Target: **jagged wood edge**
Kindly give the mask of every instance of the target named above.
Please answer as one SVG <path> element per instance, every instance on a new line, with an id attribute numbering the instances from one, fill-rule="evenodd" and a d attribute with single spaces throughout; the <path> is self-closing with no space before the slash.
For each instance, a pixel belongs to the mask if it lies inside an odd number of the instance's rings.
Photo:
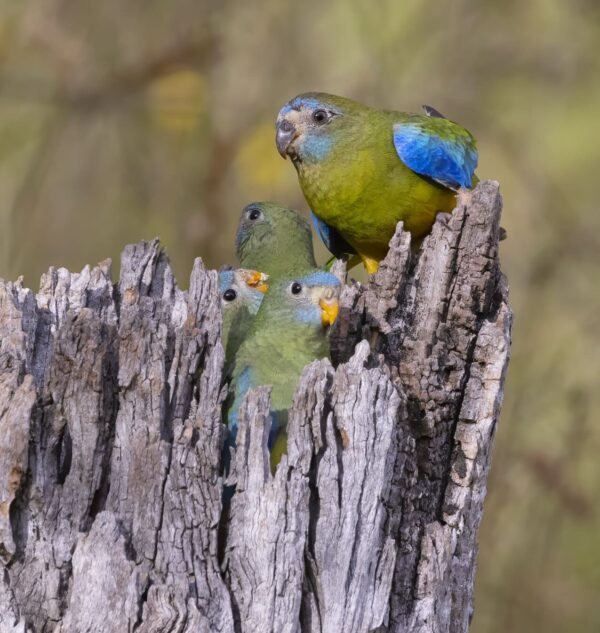
<path id="1" fill-rule="evenodd" d="M 489 459 L 490 442 L 497 419 L 508 352 L 510 320 L 505 287 L 497 261 L 497 237 L 500 203 L 494 183 L 482 183 L 464 207 L 436 226 L 416 262 L 410 257 L 407 236 L 399 229 L 380 272 L 368 287 L 351 286 L 343 292 L 348 326 L 335 363 L 351 357 L 356 342 L 365 336 L 373 347 L 371 356 L 362 343 L 355 358 L 333 370 L 328 364 L 309 368 L 300 384 L 290 426 L 290 452 L 275 476 L 275 488 L 265 470 L 264 428 L 253 441 L 251 423 L 248 436 L 255 460 L 240 462 L 241 480 L 262 462 L 261 478 L 239 492 L 238 504 L 247 496 L 244 511 L 232 514 L 240 536 L 253 524 L 252 502 L 267 494 L 285 522 L 282 529 L 275 520 L 275 567 L 266 576 L 275 581 L 272 602 L 256 596 L 261 584 L 240 582 L 244 556 L 229 555 L 228 583 L 238 582 L 233 608 L 240 630 L 247 630 L 242 613 L 279 630 L 361 630 L 381 625 L 380 630 L 464 630 L 471 611 L 475 545 Z M 105 350 L 84 373 L 98 374 L 109 368 L 116 341 L 116 317 L 123 311 L 134 348 L 149 355 L 160 394 L 158 401 L 172 405 L 169 415 L 157 415 L 152 406 L 155 463 L 166 455 L 168 465 L 147 473 L 140 499 L 157 480 L 161 484 L 162 504 L 144 503 L 156 514 L 144 538 L 143 516 L 122 507 L 122 497 L 111 491 L 88 531 L 78 532 L 75 555 L 61 572 L 85 579 L 87 550 L 110 562 L 109 568 L 130 573 L 130 562 L 135 561 L 127 592 L 120 586 L 101 614 L 112 627 L 115 609 L 139 630 L 203 630 L 213 618 L 217 630 L 232 630 L 231 609 L 216 567 L 215 510 L 219 505 L 216 469 L 220 431 L 215 432 L 219 395 L 213 376 L 222 362 L 218 345 L 206 352 L 206 333 L 185 336 L 179 331 L 189 312 L 155 243 L 152 248 L 132 247 L 136 273 L 123 272 L 120 292 L 113 293 L 105 265 L 78 275 L 51 270 L 32 310 L 32 295 L 17 284 L 0 286 L 0 313 L 12 337 L 0 349 L 1 370 L 0 392 L 14 404 L 16 389 L 35 383 L 39 395 L 29 421 L 35 431 L 62 414 L 54 398 L 61 388 L 58 367 L 81 364 L 79 342 L 95 343 L 97 330 Z M 324 543 L 333 517 L 352 517 L 353 501 L 343 496 L 354 487 L 343 483 L 366 472 L 367 463 L 348 458 L 354 449 L 353 438 L 376 405 L 370 383 L 383 380 L 377 393 L 387 393 L 395 415 L 376 417 L 388 420 L 367 443 L 390 467 L 370 480 L 382 496 L 374 495 L 378 529 L 347 544 L 347 537 Z M 45 607 L 52 619 L 67 612 L 67 625 L 82 624 L 96 602 L 92 591 L 89 600 L 74 582 L 60 600 Z M 24 526 L 19 493 L 25 490 L 31 499 L 32 481 L 13 480 L 15 519 L 10 525 L 18 543 L 11 543 L 4 523 L 2 554 L 12 567 L 19 565 L 18 536 Z M 215 484 L 201 495 L 195 510 L 193 494 L 170 506 L 198 470 L 198 429 L 207 430 L 203 479 Z M 190 392 L 199 392 L 191 369 L 201 357 L 208 370 L 202 373 L 213 412 L 198 424 Z M 133 361 L 118 371 L 119 390 L 137 389 L 143 406 L 146 376 Z M 0 613 L 17 631 L 22 627 L 13 586 L 6 586 L 6 573 L 0 591 Z M 449 359 L 458 397 L 446 397 L 447 382 L 424 387 Z M 209 526 L 191 526 L 191 534 L 206 533 L 205 540 L 181 538 L 209 498 Z M 367 402 L 367 410 L 342 405 L 353 392 Z M 89 521 L 91 502 L 85 495 L 73 506 Z M 352 551 L 351 562 L 328 576 L 332 561 L 343 561 L 346 551 Z M 176 579 L 191 572 L 197 578 L 194 592 Z M 134 429 L 117 423 L 117 433 L 131 443 Z M 117 461 L 115 470 L 131 481 L 131 466 Z M 295 570 L 292 583 L 279 564 L 287 561 Z M 66 468 L 59 455 L 50 454 L 57 472 Z M 49 591 L 66 586 L 59 572 Z M 367 541 L 371 564 L 367 563 L 359 549 Z M 57 542 L 73 543 L 72 527 Z M 48 444 L 65 442 L 50 431 Z M 253 552 L 242 538 L 249 554 L 262 557 L 256 543 Z M 442 289 L 449 295 L 448 304 L 434 291 Z M 384 453 L 373 437 L 386 438 Z M 173 544 L 189 543 L 188 555 Z M 120 394 L 117 417 L 128 396 Z M 194 455 L 189 470 L 177 468 Z M 254 416 L 267 407 L 265 394 Z M 416 512 L 415 499 L 429 500 Z M 93 467 L 88 481 L 100 482 Z M 352 600 L 352 584 L 362 589 Z M 449 288 L 442 280 L 460 280 Z M 198 542 L 204 558 L 193 549 Z M 298 557 L 305 551 L 304 569 Z M 442 311 L 421 310 L 433 305 Z M 18 465 L 22 450 L 13 456 Z M 363 600 L 366 579 L 368 600 Z M 370 381 L 360 382 L 369 371 Z"/>
<path id="2" fill-rule="evenodd" d="M 35 381 L 38 390 L 29 417 L 22 426 L 31 434 L 28 456 L 14 455 L 14 465 L 21 468 L 10 519 L 16 545 L 3 535 L 5 573 L 0 598 L 0 618 L 16 631 L 30 625 L 36 630 L 86 630 L 92 624 L 95 631 L 135 630 L 234 630 L 229 595 L 220 575 L 216 553 L 220 503 L 219 458 L 222 433 L 220 422 L 222 350 L 219 340 L 220 314 L 215 273 L 207 273 L 198 260 L 192 274 L 189 294 L 177 290 L 169 264 L 156 241 L 127 248 L 123 256 L 121 286 L 113 288 L 108 263 L 75 274 L 53 268 L 44 276 L 37 298 L 18 284 L 0 284 L 2 341 L 11 340 L 12 346 L 3 345 L 0 357 L 16 371 L 0 373 L 0 394 L 9 387 L 8 401 L 16 405 L 15 384 L 24 391 Z M 137 412 L 137 417 L 125 415 L 129 406 Z"/>

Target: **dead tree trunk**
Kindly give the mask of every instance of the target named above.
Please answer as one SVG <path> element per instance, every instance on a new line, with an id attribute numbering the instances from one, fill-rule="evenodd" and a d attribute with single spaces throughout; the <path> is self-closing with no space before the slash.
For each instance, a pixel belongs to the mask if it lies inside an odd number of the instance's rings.
<path id="1" fill-rule="evenodd" d="M 399 228 L 380 271 L 368 286 L 348 285 L 332 345 L 334 365 L 324 359 L 307 367 L 300 382 L 290 420 L 288 453 L 272 478 L 267 451 L 269 388 L 257 388 L 244 402 L 233 469 L 237 487 L 232 503 L 226 542 L 219 561 L 218 542 L 221 502 L 220 453 L 224 435 L 221 419 L 223 357 L 216 273 L 195 262 L 188 293 L 178 290 L 167 259 L 156 241 L 125 248 L 120 283 L 113 285 L 108 262 L 78 274 L 52 269 L 44 276 L 37 295 L 17 283 L 0 283 L 0 518 L 0 632 L 173 632 L 314 633 L 466 631 L 472 611 L 477 535 L 509 351 L 511 316 L 498 259 L 500 200 L 496 183 L 484 182 L 436 225 L 416 258 L 411 256 L 409 237 Z"/>

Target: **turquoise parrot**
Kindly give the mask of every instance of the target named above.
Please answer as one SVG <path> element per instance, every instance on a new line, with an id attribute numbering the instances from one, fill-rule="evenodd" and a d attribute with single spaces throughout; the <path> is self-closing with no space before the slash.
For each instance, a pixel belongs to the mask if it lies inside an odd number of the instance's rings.
<path id="1" fill-rule="evenodd" d="M 476 182 L 475 172 L 478 156 L 474 137 L 464 128 L 446 119 L 435 110 L 426 106 L 424 115 L 374 109 L 346 98 L 320 93 L 306 93 L 291 100 L 279 112 L 276 127 L 276 144 L 281 156 L 290 158 L 296 169 L 302 191 L 317 220 L 330 231 L 337 243 L 342 239 L 345 245 L 339 249 L 342 253 L 357 252 L 369 273 L 375 272 L 386 253 L 398 222 L 403 220 L 405 229 L 411 232 L 413 239 L 420 239 L 429 232 L 438 212 L 451 212 L 456 204 L 456 192 L 461 188 L 471 188 Z"/>
<path id="2" fill-rule="evenodd" d="M 271 465 L 274 469 L 287 447 L 287 436 L 286 432 L 288 409 L 292 406 L 293 396 L 300 376 L 304 367 L 314 360 L 329 357 L 329 342 L 328 333 L 338 314 L 341 284 L 337 277 L 327 272 L 313 269 L 310 273 L 279 280 L 271 284 L 251 327 L 236 356 L 230 388 L 228 422 L 230 433 L 229 446 L 234 445 L 237 431 L 239 408 L 244 395 L 251 388 L 263 385 L 271 385 L 271 432 L 269 438 L 269 447 L 271 451 Z"/>
<path id="3" fill-rule="evenodd" d="M 268 288 L 267 275 L 257 271 L 245 269 L 235 269 L 233 270 L 224 270 L 219 273 L 219 290 L 223 315 L 222 342 L 226 357 L 225 364 L 225 373 L 228 373 L 236 353 L 258 311 L 264 295 Z"/>
<path id="4" fill-rule="evenodd" d="M 311 229 L 309 223 L 296 211 L 271 202 L 256 202 L 246 206 L 241 215 L 236 236 L 236 250 L 240 264 L 244 268 L 259 270 L 273 278 L 292 275 L 300 271 L 313 269 L 317 266 L 314 255 Z"/>

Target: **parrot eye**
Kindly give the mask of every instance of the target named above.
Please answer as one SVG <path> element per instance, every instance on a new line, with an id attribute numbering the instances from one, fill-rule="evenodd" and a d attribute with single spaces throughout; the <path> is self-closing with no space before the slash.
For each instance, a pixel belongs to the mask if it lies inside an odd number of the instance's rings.
<path id="1" fill-rule="evenodd" d="M 312 116 L 313 120 L 316 124 L 321 125 L 327 122 L 329 117 L 327 112 L 323 109 L 318 109 L 313 112 Z"/>
<path id="2" fill-rule="evenodd" d="M 255 208 L 251 208 L 248 214 L 248 216 L 249 220 L 254 221 L 260 218 L 262 214 L 260 210 Z"/>
<path id="3" fill-rule="evenodd" d="M 298 282 L 293 282 L 290 289 L 293 295 L 297 295 L 301 293 L 302 291 L 302 285 Z"/>
<path id="4" fill-rule="evenodd" d="M 222 296 L 225 301 L 230 302 L 234 301 L 236 299 L 237 295 L 236 291 L 230 288 L 225 291 Z"/>

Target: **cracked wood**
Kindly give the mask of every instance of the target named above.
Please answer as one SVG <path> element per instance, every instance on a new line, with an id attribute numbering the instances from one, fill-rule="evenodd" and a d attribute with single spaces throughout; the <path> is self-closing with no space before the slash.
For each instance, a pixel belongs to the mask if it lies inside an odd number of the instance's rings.
<path id="1" fill-rule="evenodd" d="M 489 181 L 460 196 L 454 214 L 440 217 L 416 256 L 411 253 L 410 236 L 399 226 L 378 272 L 366 286 L 354 283 L 345 286 L 339 319 L 332 335 L 332 361 L 315 361 L 303 371 L 290 416 L 288 452 L 272 476 L 267 449 L 270 388 L 257 388 L 245 397 L 232 469 L 236 487 L 228 516 L 222 518 L 220 455 L 226 431 L 221 421 L 223 352 L 220 342 L 221 322 L 216 274 L 196 260 L 186 292 L 178 289 L 167 258 L 157 241 L 128 246 L 123 253 L 120 282 L 112 283 L 109 261 L 76 273 L 50 268 L 36 294 L 18 282 L 0 282 L 0 562 L 0 631 L 10 633 L 122 632 L 325 633 L 466 632 L 472 613 L 477 539 L 510 347 L 511 314 L 498 255 L 501 203 L 497 184 Z M 335 274 L 345 276 L 345 266 L 338 262 Z"/>

